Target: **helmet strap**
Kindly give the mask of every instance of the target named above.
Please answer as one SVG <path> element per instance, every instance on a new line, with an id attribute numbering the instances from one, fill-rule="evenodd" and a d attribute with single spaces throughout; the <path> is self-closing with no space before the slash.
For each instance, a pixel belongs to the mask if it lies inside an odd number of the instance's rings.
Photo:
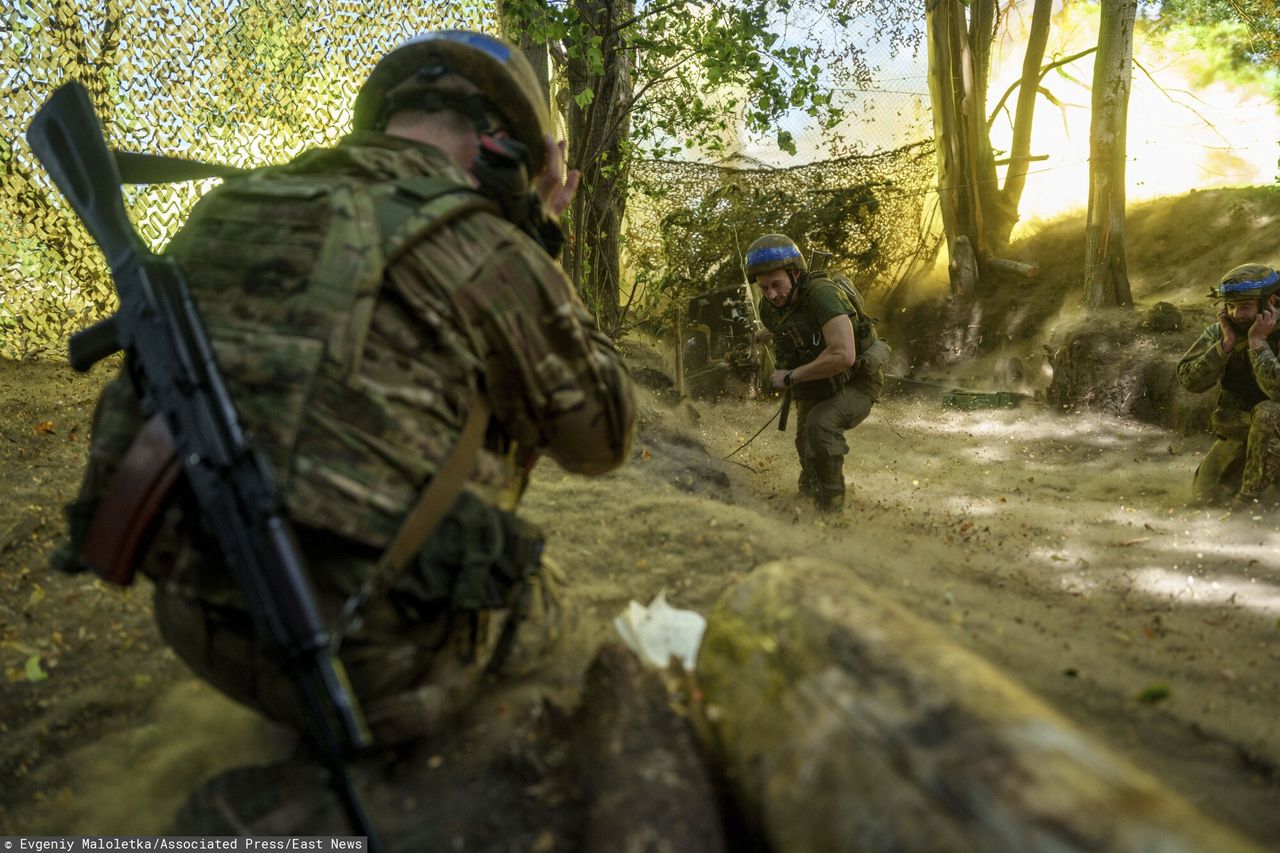
<path id="1" fill-rule="evenodd" d="M 795 269 L 787 268 L 786 271 L 791 282 L 792 286 L 788 294 L 787 299 L 784 304 L 784 309 L 789 307 L 797 297 L 797 293 L 799 286 L 800 275 Z"/>

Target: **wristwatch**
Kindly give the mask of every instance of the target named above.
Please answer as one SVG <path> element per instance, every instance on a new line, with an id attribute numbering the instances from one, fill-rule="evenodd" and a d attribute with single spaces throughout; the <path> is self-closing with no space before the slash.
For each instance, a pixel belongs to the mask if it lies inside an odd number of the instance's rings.
<path id="1" fill-rule="evenodd" d="M 784 376 L 783 381 L 783 385 L 788 387 L 793 384 L 793 380 L 792 371 L 789 370 Z"/>

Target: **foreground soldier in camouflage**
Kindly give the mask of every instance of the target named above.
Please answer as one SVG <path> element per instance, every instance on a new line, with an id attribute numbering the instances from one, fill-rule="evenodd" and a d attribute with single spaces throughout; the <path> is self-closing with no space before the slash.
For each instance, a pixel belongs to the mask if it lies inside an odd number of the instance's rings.
<path id="1" fill-rule="evenodd" d="M 1211 416 L 1211 428 L 1217 438 L 1196 470 L 1193 486 L 1193 501 L 1205 504 L 1221 503 L 1230 498 L 1234 507 L 1252 507 L 1280 477 L 1280 362 L 1276 355 L 1280 337 L 1276 330 L 1280 273 L 1266 265 L 1248 264 L 1229 270 L 1209 296 L 1223 303 L 1216 323 L 1208 326 L 1177 365 L 1178 380 L 1188 390 L 1196 393 L 1219 387 L 1217 404 Z"/>
<path id="2" fill-rule="evenodd" d="M 477 33 L 449 31 L 422 35 L 380 61 L 357 97 L 353 132 L 333 148 L 308 151 L 289 163 L 229 180 L 202 199 L 167 251 L 185 269 L 242 418 L 269 459 L 327 615 L 359 605 L 340 651 L 377 745 L 422 736 L 474 696 L 485 673 L 533 666 L 554 638 L 560 604 L 555 581 L 540 559 L 542 536 L 513 513 L 533 465 L 544 452 L 575 473 L 603 474 L 627 458 L 633 422 L 633 393 L 625 367 L 543 247 L 499 214 L 506 209 L 473 190 L 482 157 L 513 174 L 543 176 L 535 185 L 553 218 L 562 211 L 573 189 L 562 185 L 562 149 L 552 144 L 546 104 L 531 68 L 507 43 Z M 299 720 L 292 689 L 252 631 L 245 601 L 220 563 L 201 520 L 179 499 L 165 513 L 141 569 L 156 583 L 156 615 L 163 637 L 193 669 L 227 694 L 287 723 Z M 90 464 L 80 498 L 69 510 L 73 550 L 81 548 L 94 515 L 113 507 L 114 477 L 141 423 L 130 383 L 123 374 L 105 390 L 95 418 Z M 372 570 L 416 499 L 470 428 L 469 414 L 489 411 L 489 420 L 476 419 L 484 444 L 466 466 L 465 486 L 407 571 L 370 586 Z"/>
<path id="3" fill-rule="evenodd" d="M 759 285 L 763 297 L 758 308 L 764 328 L 757 338 L 773 342 L 779 367 L 772 375 L 773 386 L 791 391 L 797 405 L 797 432 L 795 441 L 801 468 L 799 487 L 801 495 L 813 499 L 820 511 L 837 512 L 843 508 L 845 493 L 843 462 L 849 448 L 844 433 L 865 420 L 883 387 L 883 367 L 889 357 L 889 347 L 876 336 L 873 324 L 856 309 L 849 293 L 824 272 L 808 272 L 805 260 L 795 243 L 784 235 L 765 235 L 751 244 L 746 257 L 747 275 Z"/>

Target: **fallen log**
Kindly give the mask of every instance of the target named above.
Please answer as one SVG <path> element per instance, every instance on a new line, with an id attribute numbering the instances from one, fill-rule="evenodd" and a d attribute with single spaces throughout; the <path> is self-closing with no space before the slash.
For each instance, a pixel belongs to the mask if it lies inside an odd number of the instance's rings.
<path id="1" fill-rule="evenodd" d="M 596 853 L 679 853 L 686 851 L 724 852 L 723 826 L 716 798 L 690 724 L 672 710 L 667 688 L 658 674 L 644 668 L 634 653 L 615 643 L 602 647 L 588 671 L 580 714 L 582 743 L 589 807 L 583 850 Z"/>
<path id="2" fill-rule="evenodd" d="M 711 738 L 742 801 L 742 811 L 759 816 L 760 829 L 776 851 L 1067 851 L 1220 851 L 1253 849 L 1247 840 L 1210 820 L 1150 777 L 1115 756 L 977 656 L 951 643 L 936 629 L 883 598 L 845 568 L 814 559 L 800 558 L 767 564 L 724 593 L 711 616 L 697 666 Z"/>
<path id="3" fill-rule="evenodd" d="M 1038 265 L 1007 259 L 991 257 L 987 259 L 988 266 L 995 269 L 1014 274 L 1027 279 L 1033 279 L 1039 275 L 1039 269 Z"/>

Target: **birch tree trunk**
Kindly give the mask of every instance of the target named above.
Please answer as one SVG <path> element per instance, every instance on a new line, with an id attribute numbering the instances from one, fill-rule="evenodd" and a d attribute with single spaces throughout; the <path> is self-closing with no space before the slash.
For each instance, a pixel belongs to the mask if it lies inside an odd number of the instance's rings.
<path id="1" fill-rule="evenodd" d="M 993 241 L 1006 246 L 1012 230 L 1018 219 L 1018 210 L 1029 170 L 1031 133 L 1035 107 L 1042 74 L 1041 68 L 1048 38 L 1053 0 L 1035 0 L 1015 112 L 1009 163 L 1002 193 L 1001 218 L 993 227 Z"/>
<path id="2" fill-rule="evenodd" d="M 1119 306 L 1132 307 L 1132 299 L 1126 268 L 1124 230 L 1125 212 L 1125 173 L 1127 110 L 1132 77 L 1133 32 L 1137 0 L 1102 0 L 1098 48 L 1093 79 L 1090 151 L 1090 183 L 1086 233 L 1085 284 L 1085 303 L 1091 307 Z"/>

